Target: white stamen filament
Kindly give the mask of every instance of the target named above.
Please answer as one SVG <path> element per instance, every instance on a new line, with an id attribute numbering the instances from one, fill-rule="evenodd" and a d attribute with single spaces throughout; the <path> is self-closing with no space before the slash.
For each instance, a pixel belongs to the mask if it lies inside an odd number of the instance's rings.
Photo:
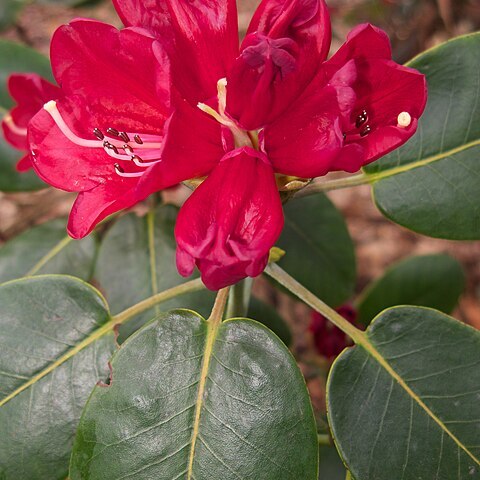
<path id="1" fill-rule="evenodd" d="M 45 104 L 43 108 L 48 112 L 66 138 L 68 138 L 71 142 L 83 147 L 90 148 L 103 148 L 103 141 L 95 140 L 87 140 L 77 136 L 68 126 L 63 119 L 56 105 L 56 101 L 50 101 Z"/>
<path id="2" fill-rule="evenodd" d="M 105 137 L 105 140 L 90 140 L 84 139 L 78 136 L 71 130 L 63 119 L 56 105 L 56 101 L 49 101 L 43 107 L 50 115 L 66 138 L 67 138 L 73 143 L 88 148 L 103 148 L 104 141 L 106 140 L 117 148 L 121 148 L 125 143 L 122 139 L 116 138 Z M 136 149 L 158 149 L 162 148 L 163 144 L 162 142 L 148 142 L 148 141 L 138 145 L 136 142 L 128 142 L 127 145 Z M 145 138 L 154 137 L 153 135 L 146 135 Z"/>
<path id="3" fill-rule="evenodd" d="M 218 100 L 219 104 L 218 106 L 220 115 L 223 117 L 225 116 L 226 105 L 227 89 L 227 79 L 225 78 L 221 78 L 217 83 Z"/>
<path id="4" fill-rule="evenodd" d="M 129 178 L 135 178 L 143 176 L 144 172 L 131 172 L 131 173 L 120 171 L 117 166 L 115 166 L 115 170 L 116 174 L 122 177 Z"/>
<path id="5" fill-rule="evenodd" d="M 4 119 L 5 122 L 10 129 L 13 133 L 19 136 L 26 136 L 27 134 L 27 130 L 26 128 L 22 128 L 16 125 L 13 119 L 10 115 L 7 115 Z"/>
<path id="6" fill-rule="evenodd" d="M 402 128 L 406 128 L 410 126 L 412 121 L 412 119 L 411 115 L 407 112 L 401 112 L 398 116 L 397 120 L 398 126 L 398 127 Z"/>

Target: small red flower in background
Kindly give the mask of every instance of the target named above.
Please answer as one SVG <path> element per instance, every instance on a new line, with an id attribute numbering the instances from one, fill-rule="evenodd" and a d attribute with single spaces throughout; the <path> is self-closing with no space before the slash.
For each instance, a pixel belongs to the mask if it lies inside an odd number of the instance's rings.
<path id="1" fill-rule="evenodd" d="M 328 11 L 324 0 L 263 0 L 253 18 L 246 37 L 239 48 L 235 0 L 222 0 L 146 2 L 138 0 L 113 0 L 126 28 L 120 32 L 100 22 L 81 20 L 60 28 L 53 38 L 51 54 L 54 73 L 66 97 L 49 105 L 32 120 L 29 137 L 37 172 L 46 181 L 62 189 L 80 192 L 69 220 L 69 233 L 76 238 L 86 235 L 105 216 L 134 204 L 154 192 L 190 178 L 207 177 L 180 210 L 175 233 L 178 245 L 177 265 L 181 274 L 188 277 L 197 265 L 208 288 L 215 290 L 262 272 L 268 260 L 268 253 L 283 229 L 283 213 L 276 182 L 276 174 L 307 178 L 321 176 L 336 169 L 352 172 L 402 144 L 414 134 L 426 100 L 425 76 L 392 62 L 387 34 L 367 24 L 356 28 L 337 54 L 326 62 L 331 36 Z"/>
<path id="2" fill-rule="evenodd" d="M 16 105 L 2 121 L 2 127 L 5 138 L 10 145 L 19 150 L 24 152 L 28 152 L 27 127 L 33 116 L 40 110 L 46 102 L 59 98 L 61 95 L 61 90 L 37 74 L 32 73 L 20 74 L 11 74 L 7 81 L 8 90 Z M 19 160 L 16 167 L 18 171 L 22 172 L 32 168 L 32 165 L 29 153 Z"/>
<path id="3" fill-rule="evenodd" d="M 311 322 L 309 329 L 313 335 L 314 345 L 318 354 L 330 360 L 338 356 L 347 346 L 352 345 L 348 336 L 334 325 L 324 316 L 317 312 L 313 311 Z M 346 304 L 338 308 L 336 311 L 353 325 L 360 327 L 356 321 L 357 317 L 357 311 L 350 305 Z"/>

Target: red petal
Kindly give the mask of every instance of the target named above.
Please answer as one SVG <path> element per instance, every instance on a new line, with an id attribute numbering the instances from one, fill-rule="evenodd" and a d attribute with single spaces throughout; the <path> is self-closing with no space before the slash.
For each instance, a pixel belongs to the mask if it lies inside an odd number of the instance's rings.
<path id="1" fill-rule="evenodd" d="M 280 115 L 296 97 L 300 95 L 314 76 L 319 66 L 325 59 L 329 49 L 331 34 L 328 10 L 323 0 L 264 0 L 258 9 L 249 28 L 248 34 L 242 45 L 242 52 L 228 75 L 228 112 L 246 129 L 253 130 L 268 124 Z"/>
<path id="2" fill-rule="evenodd" d="M 355 94 L 349 84 L 353 83 L 356 77 L 356 73 L 353 62 L 350 62 L 334 76 L 329 85 L 323 87 L 315 82 L 309 88 L 278 120 L 265 128 L 264 147 L 277 173 L 307 178 L 312 178 L 324 175 L 333 169 L 343 144 L 342 118 L 346 113 L 349 117 L 355 102 Z"/>
<path id="3" fill-rule="evenodd" d="M 199 267 L 205 285 L 213 291 L 235 283 L 248 276 L 253 277 L 258 276 L 267 264 L 269 251 L 279 236 L 283 227 L 283 212 L 272 168 L 259 153 L 249 148 L 243 148 L 232 152 L 224 157 L 220 163 L 187 201 L 179 213 L 175 233 L 178 245 L 177 254 L 177 265 L 180 273 L 185 276 L 192 274 L 194 263 Z"/>
<path id="4" fill-rule="evenodd" d="M 381 29 L 370 24 L 361 24 L 354 28 L 348 35 L 346 41 L 329 61 L 328 63 L 341 66 L 352 59 L 391 59 L 392 55 L 390 41 L 387 34 Z"/>
<path id="5" fill-rule="evenodd" d="M 413 69 L 401 66 L 390 60 L 370 60 L 356 61 L 358 75 L 354 88 L 357 98 L 351 121 L 350 128 L 352 128 L 358 113 L 364 110 L 369 114 L 367 123 L 371 128 L 372 132 L 364 137 L 354 140 L 354 144 L 358 145 L 364 149 L 362 166 L 374 161 L 405 143 L 415 132 L 418 124 L 418 120 L 425 108 L 427 97 L 427 88 L 425 76 Z M 398 115 L 403 112 L 408 112 L 412 119 L 411 123 L 407 128 L 398 127 Z"/>
<path id="6" fill-rule="evenodd" d="M 20 159 L 17 163 L 16 166 L 16 170 L 19 172 L 25 172 L 32 168 L 33 167 L 30 155 L 26 155 Z"/>
<path id="7" fill-rule="evenodd" d="M 170 85 L 171 81 L 167 57 L 158 50 L 153 54 L 154 39 L 134 29 L 127 29 L 120 31 L 109 25 L 100 22 L 88 20 L 77 20 L 61 27 L 56 31 L 52 40 L 51 57 L 54 74 L 66 96 L 73 95 L 85 101 L 90 111 L 115 113 L 118 119 L 115 126 L 124 119 L 129 119 L 153 130 L 158 130 L 158 126 L 170 116 Z"/>
<path id="8" fill-rule="evenodd" d="M 20 150 L 28 151 L 28 146 L 26 133 L 19 133 L 20 130 L 26 130 L 29 122 L 34 115 L 42 108 L 44 104 L 50 100 L 56 99 L 61 96 L 61 90 L 57 87 L 44 79 L 37 74 L 31 73 L 25 74 L 12 74 L 8 79 L 8 88 L 10 94 L 17 104 L 9 113 L 10 120 L 3 119 L 2 127 L 6 140 L 14 147 Z"/>
<path id="9" fill-rule="evenodd" d="M 166 1 L 158 0 L 113 0 L 125 25 L 142 27 L 152 31 L 169 53 L 175 78 L 175 84 L 184 97 L 194 105 L 199 102 L 203 102 L 216 95 L 216 85 L 218 80 L 225 77 L 228 70 L 238 53 L 238 34 L 236 0 L 171 0 Z"/>

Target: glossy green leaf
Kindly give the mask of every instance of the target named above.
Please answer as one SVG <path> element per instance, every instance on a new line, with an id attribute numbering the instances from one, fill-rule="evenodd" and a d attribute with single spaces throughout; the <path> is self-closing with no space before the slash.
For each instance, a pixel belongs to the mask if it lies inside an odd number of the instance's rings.
<path id="1" fill-rule="evenodd" d="M 434 308 L 445 313 L 451 313 L 457 304 L 459 297 L 465 289 L 465 276 L 461 265 L 453 258 L 447 255 L 428 255 L 408 258 L 394 265 L 386 272 L 384 276 L 368 287 L 361 297 L 357 305 L 358 313 L 358 320 L 366 326 L 369 322 L 384 309 L 398 305 L 414 305 Z"/>
<path id="2" fill-rule="evenodd" d="M 152 295 L 189 280 L 182 277 L 177 272 L 175 258 L 176 243 L 173 234 L 178 209 L 170 205 L 161 206 L 141 218 L 134 214 L 129 214 L 121 218 L 107 233 L 100 247 L 94 275 L 114 314 Z M 207 291 L 186 294 L 179 299 L 174 299 L 144 313 L 122 328 L 121 340 L 162 311 L 177 307 L 189 308 L 207 316 L 211 309 L 214 299 L 214 294 Z"/>
<path id="3" fill-rule="evenodd" d="M 113 379 L 109 387 L 96 387 L 84 410 L 73 450 L 70 473 L 71 480 L 104 480 L 126 478 L 138 480 L 154 479 L 211 480 L 255 480 L 316 480 L 318 447 L 313 413 L 303 378 L 293 358 L 279 339 L 259 323 L 243 319 L 228 320 L 215 329 L 194 312 L 180 310 L 169 313 L 146 326 L 126 341 L 112 359 Z"/>
<path id="4" fill-rule="evenodd" d="M 288 346 L 290 346 L 292 342 L 292 335 L 289 327 L 283 317 L 279 314 L 275 308 L 264 302 L 256 298 L 252 297 L 250 303 L 247 316 L 261 323 L 271 330 Z"/>
<path id="5" fill-rule="evenodd" d="M 397 223 L 417 232 L 435 237 L 459 240 L 480 239 L 480 119 L 480 32 L 457 38 L 432 49 L 414 59 L 409 65 L 425 74 L 428 80 L 429 94 L 427 109 L 420 121 L 418 132 L 406 145 L 365 169 L 372 183 L 375 202 L 384 215 Z"/>
<path id="6" fill-rule="evenodd" d="M 325 195 L 316 195 L 292 201 L 285 206 L 285 226 L 277 245 L 287 253 L 277 264 L 295 278 L 317 296 L 330 305 L 337 306 L 349 299 L 353 293 L 356 277 L 356 271 L 354 247 L 342 215 Z"/>
<path id="7" fill-rule="evenodd" d="M 12 239 L 0 248 L 0 283 L 25 276 L 50 273 L 61 274 L 68 274 L 86 280 L 90 279 L 96 254 L 96 241 L 92 235 L 82 240 L 74 240 L 67 236 L 65 228 L 65 220 L 58 219 L 33 228 Z"/>
<path id="8" fill-rule="evenodd" d="M 334 363 L 327 386 L 329 422 L 340 453 L 356 480 L 428 480 L 479 480 L 480 474 L 480 332 L 434 310 L 416 307 L 398 307 L 384 311 L 368 328 L 364 344 L 345 351 Z"/>
<path id="9" fill-rule="evenodd" d="M 103 298 L 91 287 L 76 278 L 50 275 L 29 278 L 3 284 L 0 288 L 0 477 L 4 480 L 63 480 L 67 477 L 69 459 L 74 436 L 81 411 L 96 381 L 108 379 L 108 360 L 115 347 L 112 327 L 105 329 L 111 317 Z"/>

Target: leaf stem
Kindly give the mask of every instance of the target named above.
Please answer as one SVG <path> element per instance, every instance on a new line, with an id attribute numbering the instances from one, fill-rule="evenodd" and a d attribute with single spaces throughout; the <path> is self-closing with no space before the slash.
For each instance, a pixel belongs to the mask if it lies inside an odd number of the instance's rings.
<path id="1" fill-rule="evenodd" d="M 352 480 L 352 476 L 350 471 L 348 470 L 347 469 L 346 476 L 345 480 Z"/>
<path id="2" fill-rule="evenodd" d="M 201 279 L 195 279 L 163 291 L 144 300 L 116 315 L 112 319 L 112 324 L 120 324 L 126 322 L 131 318 L 155 306 L 160 303 L 183 294 L 199 291 L 205 288 L 205 287 Z"/>
<path id="3" fill-rule="evenodd" d="M 373 176 L 362 173 L 356 175 L 324 182 L 316 182 L 309 185 L 295 194 L 293 198 L 296 199 L 324 192 L 358 186 L 371 183 L 372 177 Z"/>
<path id="4" fill-rule="evenodd" d="M 323 445 L 330 446 L 331 444 L 331 438 L 329 434 L 318 434 L 318 441 L 319 445 Z"/>
<path id="5" fill-rule="evenodd" d="M 247 278 L 231 287 L 228 302 L 226 316 L 228 318 L 232 318 L 245 317 L 248 311 L 248 307 L 250 302 L 251 291 L 253 283 L 253 279 Z"/>
<path id="6" fill-rule="evenodd" d="M 294 294 L 313 309 L 320 313 L 346 334 L 357 344 L 365 344 L 365 336 L 363 332 L 355 327 L 349 322 L 321 300 L 314 295 L 286 272 L 276 264 L 271 264 L 266 267 L 265 273 L 274 279 Z"/>

